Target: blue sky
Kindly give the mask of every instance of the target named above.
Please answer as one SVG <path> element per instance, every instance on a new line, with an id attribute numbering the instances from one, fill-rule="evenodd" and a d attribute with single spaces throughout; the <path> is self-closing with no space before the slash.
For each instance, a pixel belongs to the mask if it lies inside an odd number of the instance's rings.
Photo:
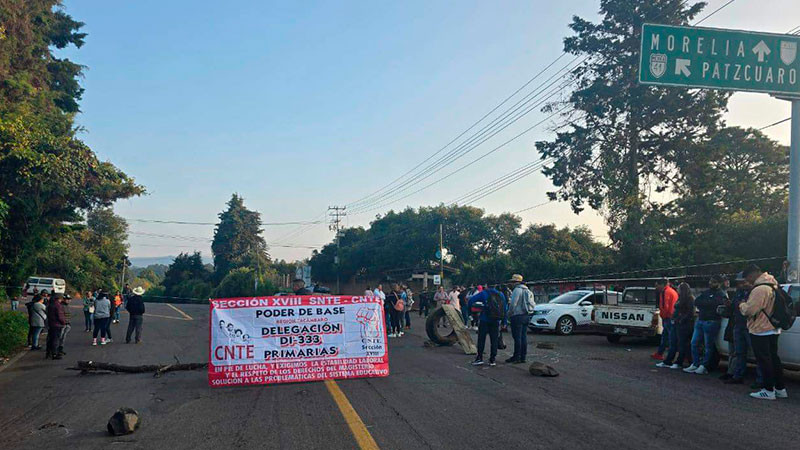
<path id="1" fill-rule="evenodd" d="M 261 212 L 266 222 L 318 219 L 328 206 L 352 202 L 383 186 L 446 144 L 559 55 L 572 14 L 595 20 L 599 0 L 470 2 L 466 1 L 410 1 L 398 2 L 138 1 L 66 0 L 66 12 L 86 23 L 87 41 L 83 49 L 62 52 L 87 67 L 83 84 L 86 90 L 78 123 L 88 130 L 81 136 L 102 158 L 112 161 L 147 187 L 149 195 L 117 203 L 116 211 L 126 218 L 214 222 L 233 191 L 243 195 L 248 206 Z M 537 159 L 532 142 L 552 135 L 544 125 L 471 168 L 430 189 L 383 209 L 445 203 L 494 177 Z M 703 25 L 782 32 L 800 24 L 800 7 L 795 0 L 773 0 L 768 10 L 753 0 L 738 0 Z M 538 173 L 475 203 L 493 213 L 517 210 L 543 202 L 550 184 Z M 788 105 L 763 95 L 736 95 L 731 103 L 730 124 L 761 126 L 789 116 Z M 130 239 L 132 256 L 163 256 L 196 249 L 210 255 L 208 243 L 133 234 Z M 605 232 L 601 217 L 591 211 L 575 216 L 565 204 L 552 204 L 523 214 L 524 221 L 589 226 L 600 236 Z M 326 225 L 298 229 L 290 226 L 266 227 L 266 240 L 283 244 L 320 245 L 332 239 Z M 211 238 L 214 227 L 130 223 L 133 232 Z M 545 117 L 536 111 L 466 156 L 461 163 L 471 160 Z M 308 256 L 311 250 L 274 246 L 272 256 L 292 259 Z M 380 210 L 346 218 L 348 225 L 366 225 Z M 771 136 L 788 144 L 788 125 L 769 130 Z M 711 0 L 708 12 L 726 2 Z M 442 170 L 442 177 L 461 164 Z"/>

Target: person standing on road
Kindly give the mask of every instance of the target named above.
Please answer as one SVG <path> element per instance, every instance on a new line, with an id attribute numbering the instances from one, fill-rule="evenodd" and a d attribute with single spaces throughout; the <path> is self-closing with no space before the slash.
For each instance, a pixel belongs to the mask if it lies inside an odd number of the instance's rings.
<path id="1" fill-rule="evenodd" d="M 37 294 L 33 296 L 29 309 L 29 318 L 30 332 L 31 350 L 40 350 L 41 348 L 39 344 L 40 335 L 47 324 L 47 317 L 46 308 L 43 302 L 43 297 Z"/>
<path id="2" fill-rule="evenodd" d="M 747 301 L 752 286 L 744 276 L 744 272 L 740 272 L 736 278 L 736 291 L 732 300 L 726 303 L 731 309 L 728 327 L 732 327 L 729 345 L 729 359 L 728 370 L 720 379 L 724 380 L 725 384 L 742 384 L 746 373 L 748 348 L 750 348 L 750 336 L 747 327 L 747 319 L 741 312 L 739 307 L 742 303 Z M 763 381 L 761 378 L 761 370 L 757 368 L 757 376 L 756 383 L 760 385 Z"/>
<path id="3" fill-rule="evenodd" d="M 514 349 L 513 356 L 505 361 L 507 363 L 526 363 L 527 351 L 527 331 L 529 322 L 535 306 L 534 296 L 529 289 L 523 282 L 523 276 L 519 274 L 513 274 L 509 282 L 515 284 L 514 288 L 511 294 L 511 298 L 509 309 L 511 332 L 514 343 Z"/>
<path id="4" fill-rule="evenodd" d="M 759 391 L 751 393 L 750 396 L 758 399 L 771 400 L 788 397 L 783 378 L 783 366 L 778 354 L 778 339 L 782 330 L 774 326 L 768 318 L 774 313 L 776 290 L 781 288 L 774 277 L 766 272 L 762 272 L 758 266 L 752 265 L 744 271 L 744 277 L 754 286 L 749 295 L 747 301 L 739 305 L 740 311 L 747 319 L 748 330 L 751 336 L 751 342 L 754 353 L 763 374 L 763 388 Z"/>
<path id="5" fill-rule="evenodd" d="M 307 287 L 305 281 L 301 278 L 297 278 L 293 280 L 292 285 L 293 293 L 296 295 L 313 295 L 313 290 Z"/>
<path id="6" fill-rule="evenodd" d="M 483 355 L 485 344 L 487 334 L 490 339 L 490 353 L 489 366 L 495 366 L 498 346 L 499 327 L 504 315 L 504 311 L 506 300 L 502 293 L 493 288 L 488 288 L 472 296 L 469 300 L 468 307 L 472 307 L 475 303 L 482 303 L 483 307 L 480 314 L 479 321 L 477 351 L 477 355 L 472 365 L 478 366 L 484 364 Z"/>
<path id="7" fill-rule="evenodd" d="M 57 358 L 55 359 L 59 359 L 66 354 L 64 350 L 64 345 L 66 337 L 71 329 L 71 319 L 72 315 L 71 311 L 69 307 L 70 297 L 65 294 L 61 300 L 63 312 L 64 313 L 65 325 L 62 329 L 58 339 Z M 75 295 L 80 299 L 80 294 L 78 293 Z"/>
<path id="8" fill-rule="evenodd" d="M 449 295 L 445 291 L 444 287 L 440 285 L 437 290 L 436 294 L 434 296 L 434 308 L 440 307 L 447 303 L 449 299 Z"/>
<path id="9" fill-rule="evenodd" d="M 411 311 L 412 307 L 415 302 L 412 290 L 406 285 L 403 286 L 406 297 L 405 300 L 405 309 L 404 313 L 405 321 L 405 329 L 410 331 L 411 325 Z"/>
<path id="10" fill-rule="evenodd" d="M 113 302 L 113 323 L 118 324 L 119 322 L 122 304 L 122 295 L 118 290 L 114 297 Z"/>
<path id="11" fill-rule="evenodd" d="M 668 353 L 665 359 L 655 366 L 663 368 L 681 369 L 685 360 L 691 358 L 691 351 L 690 344 L 693 332 L 695 311 L 694 300 L 690 286 L 684 282 L 678 286 L 679 299 L 674 306 L 674 313 L 672 317 L 672 331 L 675 337 L 671 339 Z M 677 354 L 677 360 L 673 361 Z"/>
<path id="12" fill-rule="evenodd" d="M 20 301 L 20 297 L 19 295 L 15 295 L 11 297 L 11 311 L 15 311 L 18 310 L 19 305 Z"/>
<path id="13" fill-rule="evenodd" d="M 403 335 L 402 329 L 400 323 L 401 310 L 397 309 L 399 308 L 398 304 L 402 302 L 402 296 L 399 288 L 396 284 L 392 286 L 392 290 L 386 297 L 386 303 L 390 317 L 390 332 L 389 337 L 402 337 Z"/>
<path id="14" fill-rule="evenodd" d="M 108 323 L 110 319 L 110 314 L 111 304 L 105 293 L 99 293 L 95 302 L 94 323 L 93 339 L 92 344 L 94 346 L 98 345 L 97 338 L 98 334 L 100 334 L 100 345 L 105 345 L 109 327 Z M 110 335 L 107 342 L 111 342 Z"/>
<path id="15" fill-rule="evenodd" d="M 678 294 L 672 287 L 667 279 L 661 279 L 656 282 L 656 289 L 658 300 L 659 313 L 662 323 L 662 333 L 660 343 L 658 349 L 651 357 L 657 360 L 663 361 L 663 355 L 667 346 L 677 345 L 677 339 L 672 338 L 672 319 L 674 312 L 674 306 L 678 299 Z"/>
<path id="16" fill-rule="evenodd" d="M 88 291 L 82 302 L 83 306 L 83 310 L 85 322 L 85 332 L 91 332 L 93 328 L 95 305 L 95 300 L 94 295 L 92 291 Z"/>
<path id="17" fill-rule="evenodd" d="M 421 318 L 424 314 L 426 318 L 428 315 L 428 308 L 430 300 L 429 294 L 426 290 L 419 293 L 420 304 L 419 302 L 419 308 L 418 313 Z"/>
<path id="18" fill-rule="evenodd" d="M 128 297 L 126 308 L 129 313 L 129 321 L 125 340 L 126 344 L 130 343 L 133 332 L 135 331 L 135 343 L 138 344 L 141 342 L 141 337 L 143 321 L 143 316 L 145 312 L 145 307 L 142 296 L 145 292 L 142 287 L 136 287 Z"/>
<path id="19" fill-rule="evenodd" d="M 728 300 L 727 294 L 721 288 L 723 281 L 721 276 L 716 275 L 711 277 L 708 290 L 704 292 L 695 299 L 695 305 L 698 311 L 698 318 L 695 324 L 691 343 L 693 364 L 684 370 L 686 373 L 707 374 L 709 367 L 713 364 L 716 353 L 716 340 L 721 327 L 721 317 L 716 310 Z M 699 354 L 701 342 L 704 347 L 703 355 Z"/>
<path id="20" fill-rule="evenodd" d="M 368 285 L 364 293 L 364 296 L 368 298 L 373 298 L 375 295 L 371 287 Z"/>
<path id="21" fill-rule="evenodd" d="M 468 304 L 468 293 L 465 287 L 461 286 L 458 296 L 459 300 L 459 305 L 461 310 L 463 322 L 466 327 L 470 327 L 469 320 L 470 316 Z"/>
<path id="22" fill-rule="evenodd" d="M 57 293 L 52 296 L 47 308 L 47 317 L 48 333 L 46 345 L 46 351 L 45 358 L 60 359 L 57 349 L 62 330 L 66 324 L 66 320 L 62 303 L 63 299 L 63 295 Z"/>

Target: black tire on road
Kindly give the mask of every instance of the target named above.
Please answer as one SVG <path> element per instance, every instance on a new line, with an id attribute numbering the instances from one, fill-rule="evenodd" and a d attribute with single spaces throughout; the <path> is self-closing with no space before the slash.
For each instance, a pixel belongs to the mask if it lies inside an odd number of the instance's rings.
<path id="1" fill-rule="evenodd" d="M 576 322 L 572 317 L 568 316 L 563 316 L 557 320 L 556 329 L 557 334 L 562 335 L 570 335 L 575 332 Z"/>
<path id="2" fill-rule="evenodd" d="M 620 342 L 621 338 L 621 336 L 616 334 L 611 334 L 613 335 L 607 335 L 606 337 L 609 343 L 615 344 Z"/>
<path id="3" fill-rule="evenodd" d="M 441 319 L 445 317 L 445 312 L 440 306 L 430 313 L 426 320 L 426 332 L 430 340 L 439 345 L 452 345 L 456 343 L 458 339 L 454 330 L 448 335 L 442 335 L 440 331 L 445 330 L 437 326 Z"/>

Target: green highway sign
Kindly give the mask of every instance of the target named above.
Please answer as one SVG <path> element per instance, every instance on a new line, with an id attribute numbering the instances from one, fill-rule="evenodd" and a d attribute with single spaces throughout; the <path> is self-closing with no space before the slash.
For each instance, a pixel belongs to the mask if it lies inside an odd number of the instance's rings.
<path id="1" fill-rule="evenodd" d="M 800 97 L 800 56 L 798 52 L 800 36 L 763 33 L 721 29 L 650 24 L 645 24 L 643 28 L 639 80 L 644 84 L 678 86 L 692 88 L 708 88 L 771 93 L 779 96 Z"/>

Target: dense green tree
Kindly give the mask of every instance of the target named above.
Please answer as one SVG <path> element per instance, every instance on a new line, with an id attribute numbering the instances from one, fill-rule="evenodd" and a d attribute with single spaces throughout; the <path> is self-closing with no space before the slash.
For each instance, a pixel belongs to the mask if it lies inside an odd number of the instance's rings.
<path id="1" fill-rule="evenodd" d="M 162 284 L 165 290 L 165 295 L 177 297 L 196 298 L 202 299 L 209 297 L 213 286 L 210 281 L 213 274 L 207 269 L 203 263 L 202 257 L 198 251 L 192 254 L 182 253 L 177 256 L 167 270 Z"/>
<path id="2" fill-rule="evenodd" d="M 76 137 L 77 129 L 73 121 L 83 91 L 78 82 L 83 67 L 67 59 L 56 58 L 51 50 L 72 45 L 81 47 L 86 35 L 79 31 L 83 24 L 74 20 L 60 8 L 60 2 L 52 0 L 0 0 L 0 22 L 4 30 L 0 39 L 0 213 L 0 285 L 19 286 L 34 269 L 36 258 L 59 233 L 63 222 L 80 221 L 80 211 L 111 205 L 115 200 L 140 194 L 144 191 L 132 179 L 108 162 L 100 161 L 92 150 Z"/>
<path id="3" fill-rule="evenodd" d="M 273 295 L 276 291 L 276 287 L 271 278 L 265 273 L 259 274 L 256 269 L 245 267 L 240 267 L 230 271 L 214 290 L 213 297 L 218 298 L 265 296 Z"/>
<path id="4" fill-rule="evenodd" d="M 212 244 L 212 250 L 214 257 L 215 278 L 220 282 L 232 269 L 240 267 L 249 267 L 257 270 L 266 269 L 270 264 L 267 245 L 263 237 L 261 227 L 262 223 L 260 213 L 248 209 L 244 206 L 243 198 L 234 193 L 227 203 L 227 209 L 219 214 L 220 222 L 216 227 Z"/>
<path id="5" fill-rule="evenodd" d="M 121 264 L 127 252 L 127 224 L 123 218 L 114 214 L 110 208 L 100 208 L 87 213 L 86 224 L 63 225 L 51 234 L 52 238 L 37 256 L 35 263 L 35 274 L 57 276 L 67 280 L 69 288 L 81 291 L 102 288 L 112 291 L 119 290 Z"/>
<path id="6" fill-rule="evenodd" d="M 675 188 L 677 167 L 684 162 L 691 164 L 699 139 L 716 131 L 730 95 L 719 91 L 664 88 L 639 84 L 638 77 L 642 24 L 646 22 L 686 25 L 705 7 L 704 1 L 692 4 L 683 0 L 600 0 L 601 21 L 596 24 L 576 16 L 570 26 L 575 34 L 564 40 L 565 52 L 583 57 L 581 64 L 569 74 L 575 88 L 565 100 L 548 105 L 546 111 L 562 111 L 568 122 L 552 141 L 537 142 L 537 148 L 543 158 L 555 158 L 544 172 L 558 189 L 550 194 L 551 198 L 569 201 L 576 212 L 587 206 L 602 212 L 610 229 L 610 237 L 621 252 L 621 259 L 626 265 L 639 266 L 648 264 L 649 233 L 659 231 L 647 225 L 649 210 L 657 206 L 650 194 Z"/>

